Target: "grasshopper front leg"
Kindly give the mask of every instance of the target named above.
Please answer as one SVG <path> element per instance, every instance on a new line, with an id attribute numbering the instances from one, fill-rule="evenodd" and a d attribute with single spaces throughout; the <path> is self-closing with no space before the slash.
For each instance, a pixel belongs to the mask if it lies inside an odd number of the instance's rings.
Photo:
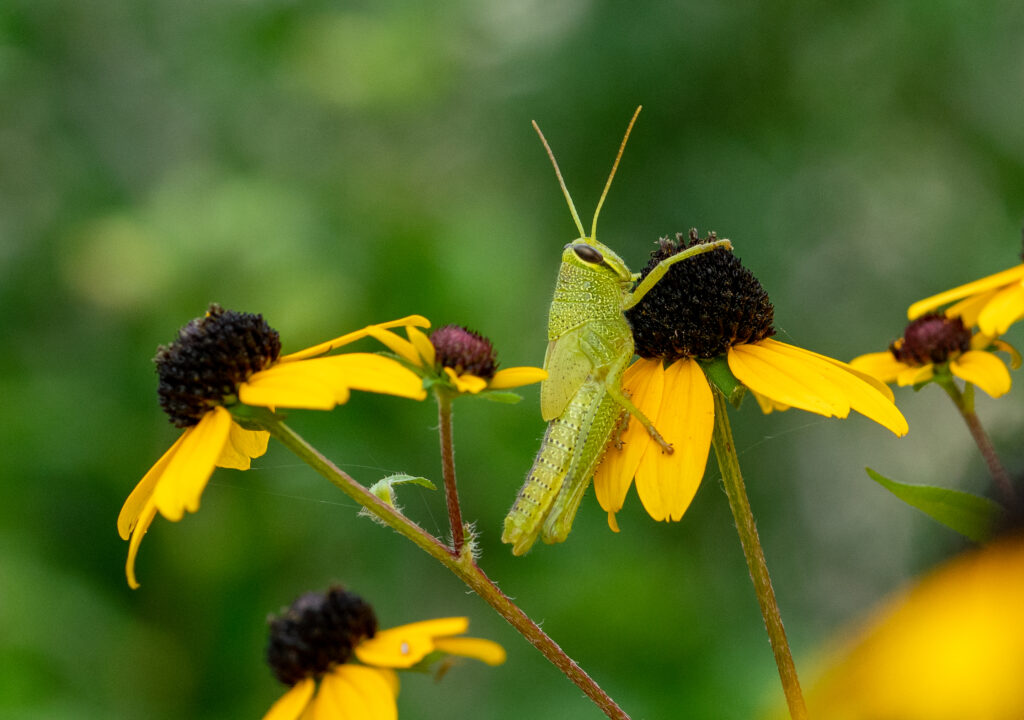
<path id="1" fill-rule="evenodd" d="M 623 311 L 630 309 L 640 302 L 643 298 L 658 282 L 674 264 L 698 255 L 720 248 L 731 251 L 733 247 L 730 240 L 723 239 L 695 245 L 659 262 L 635 289 L 624 297 L 622 308 Z M 639 279 L 639 274 L 634 276 Z"/>

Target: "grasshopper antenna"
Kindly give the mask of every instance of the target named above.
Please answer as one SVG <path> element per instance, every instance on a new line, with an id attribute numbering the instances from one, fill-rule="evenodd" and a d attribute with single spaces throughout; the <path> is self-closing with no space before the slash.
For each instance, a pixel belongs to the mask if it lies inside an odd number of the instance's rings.
<path id="1" fill-rule="evenodd" d="M 581 238 L 585 238 L 585 232 L 569 192 L 565 183 L 554 155 L 545 137 L 539 127 L 536 121 L 531 121 L 534 128 L 541 140 L 553 165 L 558 181 L 569 206 L 574 221 L 579 231 Z"/>
<path id="2" fill-rule="evenodd" d="M 596 239 L 596 229 L 598 217 L 604 201 L 616 172 L 630 134 L 637 118 L 642 108 L 642 105 L 637 107 L 627 128 L 607 181 L 594 213 L 590 238 L 592 240 Z"/>

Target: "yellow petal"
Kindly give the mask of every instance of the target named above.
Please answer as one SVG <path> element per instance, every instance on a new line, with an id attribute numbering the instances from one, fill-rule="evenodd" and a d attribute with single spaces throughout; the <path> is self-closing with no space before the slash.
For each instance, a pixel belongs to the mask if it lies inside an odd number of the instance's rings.
<path id="1" fill-rule="evenodd" d="M 780 403 L 826 416 L 847 417 L 850 406 L 834 387 L 822 379 L 821 366 L 825 362 L 802 361 L 775 351 L 773 346 L 766 340 L 758 343 L 738 345 L 730 348 L 727 357 L 730 369 L 739 381 L 752 390 Z"/>
<path id="2" fill-rule="evenodd" d="M 489 640 L 477 638 L 457 637 L 441 637 L 434 640 L 435 649 L 448 654 L 474 658 L 492 666 L 500 665 L 505 662 L 507 656 L 503 646 Z"/>
<path id="3" fill-rule="evenodd" d="M 127 540 L 138 523 L 140 517 L 152 498 L 154 491 L 171 459 L 186 440 L 187 436 L 194 432 L 195 427 L 190 427 L 184 431 L 178 439 L 150 469 L 132 491 L 126 500 L 120 512 L 117 523 L 119 535 L 122 539 Z"/>
<path id="4" fill-rule="evenodd" d="M 994 336 L 1004 334 L 1012 324 L 1024 316 L 1024 286 L 1019 282 L 999 291 L 986 305 L 979 315 L 977 320 L 979 329 L 987 335 Z"/>
<path id="5" fill-rule="evenodd" d="M 345 663 L 324 675 L 314 705 L 313 717 L 317 720 L 397 720 L 397 708 L 394 694 L 389 683 L 378 669 Z"/>
<path id="6" fill-rule="evenodd" d="M 614 512 L 607 512 L 607 519 L 610 530 L 618 534 L 620 531 Z"/>
<path id="7" fill-rule="evenodd" d="M 656 446 L 650 451 L 661 452 L 642 425 L 630 416 L 627 427 L 620 436 L 621 449 L 611 443 L 595 472 L 594 480 L 595 494 L 602 509 L 609 513 L 610 526 L 614 520 L 613 515 L 621 509 L 638 467 L 649 446 Z M 639 359 L 628 368 L 622 377 L 622 388 L 632 401 L 648 418 L 657 417 L 660 411 L 664 386 L 664 371 L 661 359 Z M 612 526 L 613 531 L 617 531 L 617 526 Z"/>
<path id="8" fill-rule="evenodd" d="M 280 363 L 252 375 L 249 380 L 239 385 L 239 399 L 245 404 L 255 406 L 330 410 L 337 404 L 346 402 L 348 398 L 348 388 L 323 362 L 333 358 L 317 358 L 287 363 Z"/>
<path id="9" fill-rule="evenodd" d="M 281 357 L 277 362 L 289 362 L 314 357 L 370 335 L 370 328 L 387 329 L 397 327 L 430 327 L 430 322 L 425 317 L 417 315 L 412 315 L 384 323 L 372 325 L 346 334 L 333 339 Z"/>
<path id="10" fill-rule="evenodd" d="M 445 367 L 444 371 L 459 392 L 476 394 L 487 388 L 487 382 L 483 379 L 475 375 L 469 374 L 458 375 L 455 370 L 449 367 Z"/>
<path id="11" fill-rule="evenodd" d="M 434 649 L 434 637 L 460 634 L 468 630 L 468 618 L 456 617 L 417 622 L 377 632 L 375 636 L 360 643 L 355 649 L 356 656 L 362 663 L 383 667 L 407 668 L 417 663 Z"/>
<path id="12" fill-rule="evenodd" d="M 944 312 L 945 316 L 950 318 L 955 317 L 959 317 L 967 328 L 977 325 L 978 317 L 987 304 L 1001 291 L 997 288 L 964 299 L 947 308 Z"/>
<path id="13" fill-rule="evenodd" d="M 1001 359 L 990 353 L 982 351 L 968 351 L 950 363 L 950 371 L 956 376 L 979 387 L 992 397 L 997 398 L 1009 391 L 1011 386 L 1011 380 L 1009 372 Z"/>
<path id="14" fill-rule="evenodd" d="M 404 339 L 392 332 L 378 328 L 369 328 L 367 333 L 390 349 L 397 355 L 413 365 L 423 367 L 423 361 L 415 346 L 409 341 Z"/>
<path id="15" fill-rule="evenodd" d="M 548 377 L 548 373 L 540 368 L 524 366 L 499 369 L 488 384 L 488 389 L 505 389 L 518 387 L 543 381 Z"/>
<path id="16" fill-rule="evenodd" d="M 893 403 L 891 391 L 880 381 L 837 360 L 794 346 L 768 339 L 742 347 L 748 348 L 747 352 L 759 355 L 768 362 L 797 377 L 813 378 L 816 374 L 828 388 L 830 393 L 836 393 L 845 407 L 855 410 L 885 427 L 898 436 L 906 434 L 908 427 L 906 420 Z M 753 388 L 775 399 L 783 400 L 760 388 Z M 846 413 L 834 413 L 840 417 L 845 417 Z M 801 407 L 793 402 L 793 407 Z"/>
<path id="17" fill-rule="evenodd" d="M 763 413 L 767 415 L 775 411 L 783 411 L 788 410 L 790 406 L 780 403 L 752 390 L 749 390 L 754 397 Z"/>
<path id="18" fill-rule="evenodd" d="M 349 387 L 356 390 L 397 396 L 420 400 L 426 398 L 426 392 L 423 388 L 421 379 L 418 375 L 391 358 L 369 353 L 350 353 L 324 358 L 319 361 L 330 367 L 336 375 Z"/>
<path id="19" fill-rule="evenodd" d="M 652 442 L 644 455 L 636 472 L 637 493 L 649 515 L 656 520 L 679 521 L 691 502 L 703 477 L 709 451 L 714 420 L 714 402 L 711 389 L 698 363 L 689 358 L 675 361 L 665 372 L 664 389 L 660 412 L 652 420 L 665 439 L 672 444 L 674 452 L 670 454 L 662 452 L 659 446 Z"/>
<path id="20" fill-rule="evenodd" d="M 227 441 L 232 421 L 231 415 L 225 408 L 218 406 L 205 414 L 171 459 L 154 491 L 155 506 L 166 519 L 173 521 L 180 521 L 185 511 L 194 512 L 198 510 L 200 497 L 214 469 L 216 461 Z"/>
<path id="21" fill-rule="evenodd" d="M 247 470 L 251 467 L 251 459 L 262 456 L 267 450 L 269 439 L 269 431 L 248 430 L 232 421 L 228 439 L 216 463 L 218 467 Z"/>
<path id="22" fill-rule="evenodd" d="M 133 590 L 139 587 L 135 572 L 135 563 L 141 542 L 157 512 L 154 500 L 150 498 L 139 514 L 131 536 L 126 564 L 126 577 L 129 585 Z"/>
<path id="23" fill-rule="evenodd" d="M 912 304 L 908 310 L 908 319 L 912 320 L 928 312 L 954 301 L 1007 285 L 1020 280 L 1024 278 L 1024 264 L 1017 266 L 921 300 Z"/>
<path id="24" fill-rule="evenodd" d="M 423 362 L 423 367 L 433 367 L 436 361 L 436 350 L 429 338 L 426 334 L 414 327 L 410 326 L 405 329 L 410 341 L 417 351 Z"/>
<path id="25" fill-rule="evenodd" d="M 262 720 L 298 720 L 309 704 L 315 689 L 315 681 L 311 678 L 305 678 L 297 683 L 275 702 L 264 716 Z"/>
<path id="26" fill-rule="evenodd" d="M 862 372 L 870 374 L 882 382 L 887 383 L 894 382 L 897 376 L 909 366 L 896 359 L 891 352 L 885 351 L 865 354 L 857 357 L 850 361 L 849 365 Z"/>
<path id="27" fill-rule="evenodd" d="M 995 347 L 1000 351 L 1005 352 L 1010 356 L 1010 367 L 1015 370 L 1020 368 L 1022 363 L 1021 353 L 1013 346 L 1002 340 L 997 339 L 990 342 Z"/>
<path id="28" fill-rule="evenodd" d="M 919 367 L 913 366 L 909 366 L 898 374 L 896 380 L 897 384 L 901 387 L 913 386 L 927 381 L 934 377 L 934 364 L 928 363 Z"/>

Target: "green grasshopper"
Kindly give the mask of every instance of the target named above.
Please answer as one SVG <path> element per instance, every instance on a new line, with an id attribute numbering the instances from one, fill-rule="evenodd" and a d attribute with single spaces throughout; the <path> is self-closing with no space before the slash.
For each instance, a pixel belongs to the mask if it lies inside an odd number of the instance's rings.
<path id="1" fill-rule="evenodd" d="M 638 420 L 667 454 L 673 451 L 648 418 L 628 399 L 621 386 L 622 377 L 634 354 L 633 336 L 623 312 L 639 303 L 675 262 L 721 247 L 732 250 L 728 239 L 695 246 L 662 261 L 642 282 L 611 249 L 596 240 L 597 219 L 640 109 L 639 106 L 630 122 L 593 216 L 591 233 L 587 237 L 552 151 L 537 124 L 533 123 L 551 162 L 581 237 L 565 245 L 549 316 L 548 343 L 543 367 L 550 374 L 541 386 L 541 413 L 549 425 L 527 478 L 504 522 L 502 542 L 512 544 L 515 556 L 526 553 L 539 535 L 547 544 L 566 540 L 581 501 L 596 468 L 610 442 L 625 428 L 630 416 Z"/>

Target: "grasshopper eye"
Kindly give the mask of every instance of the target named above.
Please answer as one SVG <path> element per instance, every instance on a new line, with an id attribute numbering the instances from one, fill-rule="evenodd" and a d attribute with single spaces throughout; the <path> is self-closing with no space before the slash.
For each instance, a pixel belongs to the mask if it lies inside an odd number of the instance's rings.
<path id="1" fill-rule="evenodd" d="M 573 245 L 573 250 L 580 259 L 587 263 L 596 264 L 602 263 L 604 259 L 600 251 L 589 245 L 583 244 Z"/>

